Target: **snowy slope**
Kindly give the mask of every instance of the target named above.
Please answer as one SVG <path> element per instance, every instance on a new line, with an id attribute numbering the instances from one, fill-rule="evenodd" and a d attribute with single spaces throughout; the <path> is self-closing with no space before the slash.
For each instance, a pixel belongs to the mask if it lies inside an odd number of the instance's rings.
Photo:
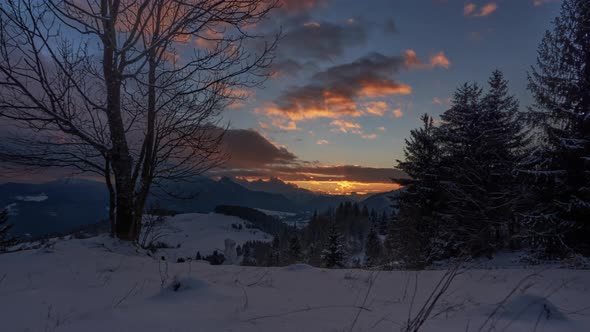
<path id="1" fill-rule="evenodd" d="M 211 254 L 215 249 L 222 254 L 225 248 L 224 243 L 226 239 L 230 239 L 236 242 L 236 245 L 240 245 L 248 241 L 272 241 L 272 236 L 259 230 L 245 227 L 249 223 L 239 218 L 217 214 L 202 214 L 194 213 L 190 214 L 181 214 L 167 219 L 159 241 L 164 242 L 174 249 L 159 249 L 158 256 L 166 255 L 171 260 L 176 261 L 177 258 L 195 257 L 197 251 L 202 255 Z M 234 229 L 231 224 L 237 225 L 241 224 L 243 229 Z"/>
<path id="2" fill-rule="evenodd" d="M 45 248 L 0 255 L 0 331 L 317 331 L 399 331 L 411 312 L 414 316 L 445 271 L 400 271 L 382 272 L 358 270 L 330 270 L 313 268 L 306 265 L 294 265 L 282 268 L 261 268 L 226 265 L 211 266 L 203 262 L 175 263 L 147 256 L 144 251 L 104 236 L 81 240 L 57 240 Z M 484 322 L 487 327 L 481 331 L 517 331 L 590 331 L 590 271 L 558 269 L 514 269 L 469 270 L 458 276 L 434 309 L 422 331 L 478 331 Z M 204 251 L 223 246 L 224 238 L 230 237 L 237 241 L 244 241 L 254 236 L 264 238 L 264 234 L 239 233 L 230 226 L 240 219 L 212 215 L 180 215 L 173 219 L 167 241 L 181 244 L 181 248 L 165 250 L 167 255 L 179 257 L 196 250 Z M 486 318 L 494 312 L 493 319 L 486 323 Z"/>

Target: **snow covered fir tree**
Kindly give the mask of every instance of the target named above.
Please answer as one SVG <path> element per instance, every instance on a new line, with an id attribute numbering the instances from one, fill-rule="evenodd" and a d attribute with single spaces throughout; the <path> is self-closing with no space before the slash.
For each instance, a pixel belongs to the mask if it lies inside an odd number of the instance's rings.
<path id="1" fill-rule="evenodd" d="M 525 221 L 529 234 L 530 245 L 542 251 L 549 256 L 561 256 L 573 253 L 590 254 L 590 169 L 590 24 L 590 6 L 586 0 L 568 0 L 563 3 L 560 15 L 553 22 L 553 30 L 547 32 L 538 49 L 538 58 L 529 75 L 529 88 L 535 99 L 535 103 L 529 110 L 529 120 L 536 130 L 534 152 L 528 166 L 524 171 L 530 177 L 531 187 L 530 210 L 526 212 Z"/>
<path id="2" fill-rule="evenodd" d="M 345 253 L 342 237 L 335 224 L 332 224 L 329 229 L 327 243 L 324 250 L 323 250 L 321 258 L 324 266 L 329 268 L 333 268 L 344 267 Z"/>

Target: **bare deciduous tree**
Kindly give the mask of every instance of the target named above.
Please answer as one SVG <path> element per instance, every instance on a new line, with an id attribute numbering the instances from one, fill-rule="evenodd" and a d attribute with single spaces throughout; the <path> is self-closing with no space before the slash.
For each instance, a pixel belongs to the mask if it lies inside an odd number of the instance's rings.
<path id="1" fill-rule="evenodd" d="M 243 89 L 259 84 L 266 78 L 277 38 L 270 40 L 248 31 L 277 6 L 276 0 L 6 0 L 0 6 L 0 118 L 15 130 L 3 139 L 0 160 L 16 165 L 32 167 L 64 167 L 82 172 L 90 172 L 104 178 L 110 197 L 109 215 L 113 235 L 126 240 L 137 240 L 144 208 L 150 191 L 164 180 L 180 180 L 199 174 L 215 165 L 220 160 L 218 147 L 224 131 L 219 125 L 219 112 L 235 100 L 241 98 Z"/>

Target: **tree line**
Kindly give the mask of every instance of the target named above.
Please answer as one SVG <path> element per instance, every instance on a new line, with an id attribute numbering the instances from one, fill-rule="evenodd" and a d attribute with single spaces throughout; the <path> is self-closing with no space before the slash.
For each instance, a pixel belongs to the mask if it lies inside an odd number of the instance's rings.
<path id="1" fill-rule="evenodd" d="M 412 178 L 408 181 L 399 181 L 407 186 L 396 202 L 400 212 L 393 221 L 391 231 L 396 238 L 393 256 L 408 266 L 419 267 L 438 259 L 467 256 L 491 256 L 499 250 L 507 248 L 523 248 L 542 258 L 561 258 L 572 255 L 590 256 L 590 3 L 579 0 L 565 0 L 560 15 L 553 23 L 553 30 L 547 32 L 539 47 L 537 61 L 528 74 L 528 88 L 535 100 L 533 105 L 524 109 L 510 92 L 507 81 L 499 70 L 493 71 L 485 90 L 476 83 L 467 83 L 458 88 L 453 95 L 450 108 L 441 115 L 440 122 L 425 114 L 420 128 L 412 130 L 406 142 L 403 161 L 399 161 L 397 166 Z"/>
<path id="2" fill-rule="evenodd" d="M 381 239 L 386 237 L 388 227 L 392 218 L 392 214 L 385 212 L 370 211 L 365 205 L 361 207 L 358 203 L 346 202 L 320 213 L 315 212 L 308 222 L 300 227 L 285 224 L 276 218 L 250 208 L 234 206 L 219 206 L 215 212 L 239 217 L 249 222 L 245 229 L 252 227 L 272 235 L 274 239 L 270 242 L 260 241 L 249 241 L 236 248 L 237 255 L 241 260 L 241 265 L 254 266 L 281 266 L 298 263 L 304 263 L 314 266 L 331 268 L 353 266 L 359 267 L 366 266 L 373 266 L 382 261 Z"/>

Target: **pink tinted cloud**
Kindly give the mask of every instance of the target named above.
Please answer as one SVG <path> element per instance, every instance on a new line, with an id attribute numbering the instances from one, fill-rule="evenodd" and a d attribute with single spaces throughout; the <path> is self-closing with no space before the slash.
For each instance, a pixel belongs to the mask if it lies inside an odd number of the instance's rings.
<path id="1" fill-rule="evenodd" d="M 494 12 L 498 9 L 498 5 L 494 2 L 490 2 L 480 7 L 473 3 L 467 3 L 464 7 L 464 11 L 463 9 L 464 16 L 471 17 L 484 17 L 488 16 Z"/>

